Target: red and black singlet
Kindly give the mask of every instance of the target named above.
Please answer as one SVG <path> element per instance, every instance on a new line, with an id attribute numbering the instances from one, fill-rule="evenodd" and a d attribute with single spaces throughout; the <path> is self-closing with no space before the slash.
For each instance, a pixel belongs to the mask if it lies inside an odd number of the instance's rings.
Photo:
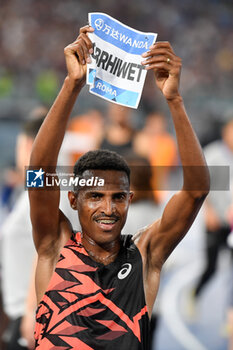
<path id="1" fill-rule="evenodd" d="M 78 232 L 68 241 L 62 250 L 59 260 L 46 292 L 37 309 L 35 333 L 36 349 L 45 350 L 66 349 L 91 350 L 147 350 L 149 338 L 149 321 L 143 286 L 142 265 L 142 259 L 139 251 L 129 236 L 121 236 L 121 248 L 115 261 L 106 266 L 93 260 L 86 251 L 81 242 L 81 234 Z"/>

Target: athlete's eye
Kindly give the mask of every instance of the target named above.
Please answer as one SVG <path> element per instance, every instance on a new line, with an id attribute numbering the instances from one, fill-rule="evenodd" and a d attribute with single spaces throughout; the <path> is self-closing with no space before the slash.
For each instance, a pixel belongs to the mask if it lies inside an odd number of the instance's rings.
<path id="1" fill-rule="evenodd" d="M 126 193 L 118 193 L 114 195 L 114 199 L 117 200 L 125 200 L 126 198 Z"/>
<path id="2" fill-rule="evenodd" d="M 91 194 L 91 198 L 94 199 L 99 199 L 103 196 L 99 193 L 94 192 L 92 193 Z"/>

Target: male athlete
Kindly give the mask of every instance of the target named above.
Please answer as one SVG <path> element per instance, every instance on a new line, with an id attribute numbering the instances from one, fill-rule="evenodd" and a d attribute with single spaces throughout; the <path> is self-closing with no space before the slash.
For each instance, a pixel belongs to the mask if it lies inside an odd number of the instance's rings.
<path id="1" fill-rule="evenodd" d="M 104 180 L 104 186 L 81 186 L 69 192 L 69 200 L 72 208 L 78 211 L 82 232 L 74 233 L 69 221 L 59 209 L 59 189 L 52 191 L 34 189 L 30 191 L 31 216 L 35 245 L 38 252 L 38 261 L 36 273 L 36 285 L 38 304 L 35 333 L 36 341 L 36 349 L 125 350 L 148 349 L 149 320 L 158 289 L 161 269 L 165 261 L 191 226 L 208 192 L 209 186 L 209 173 L 198 141 L 184 109 L 182 98 L 179 93 L 179 82 L 181 67 L 181 59 L 177 57 L 168 42 L 158 42 L 150 47 L 149 51 L 143 54 L 142 63 L 149 70 L 153 70 L 156 83 L 167 101 L 174 123 L 183 170 L 183 188 L 170 199 L 161 218 L 146 228 L 131 240 L 131 236 L 120 236 L 125 222 L 129 205 L 133 195 L 130 191 L 129 174 L 128 166 L 122 158 L 115 153 L 108 151 L 94 151 L 86 153 L 76 164 L 74 169 L 75 175 L 87 180 L 93 176 Z M 86 64 L 94 50 L 87 33 L 94 31 L 92 27 L 87 26 L 80 29 L 80 33 L 76 41 L 64 49 L 68 73 L 61 90 L 46 118 L 35 141 L 30 163 L 31 168 L 36 169 L 41 166 L 55 172 L 58 155 L 72 108 L 85 82 Z"/>

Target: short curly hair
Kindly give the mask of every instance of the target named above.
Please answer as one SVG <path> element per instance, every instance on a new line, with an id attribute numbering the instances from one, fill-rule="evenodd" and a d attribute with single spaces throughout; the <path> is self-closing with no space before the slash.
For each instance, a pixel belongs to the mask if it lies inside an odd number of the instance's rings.
<path id="1" fill-rule="evenodd" d="M 102 149 L 100 150 L 89 151 L 79 158 L 75 164 L 73 169 L 75 177 L 80 176 L 87 170 L 113 170 L 125 172 L 127 177 L 130 184 L 130 169 L 127 163 L 123 157 L 117 153 L 109 150 Z"/>

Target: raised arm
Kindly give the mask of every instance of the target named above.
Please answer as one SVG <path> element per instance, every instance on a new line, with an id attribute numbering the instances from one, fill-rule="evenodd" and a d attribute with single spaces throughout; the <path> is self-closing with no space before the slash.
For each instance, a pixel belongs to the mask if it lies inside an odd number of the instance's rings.
<path id="1" fill-rule="evenodd" d="M 189 120 L 184 107 L 182 98 L 179 92 L 179 85 L 181 66 L 181 59 L 176 56 L 172 48 L 168 42 L 159 42 L 152 46 L 149 52 L 142 55 L 146 58 L 143 63 L 147 65 L 146 69 L 154 71 L 156 83 L 159 88 L 166 99 L 171 113 L 175 129 L 180 156 L 183 168 L 183 188 L 171 198 L 165 208 L 162 218 L 150 226 L 140 243 L 141 245 L 141 251 L 147 249 L 147 264 L 154 270 L 160 270 L 163 264 L 175 247 L 184 236 L 193 222 L 209 190 L 209 172 L 198 140 Z"/>
<path id="2" fill-rule="evenodd" d="M 87 34 L 95 29 L 91 27 L 87 26 L 80 29 L 80 33 L 76 41 L 66 47 L 64 51 L 67 68 L 67 75 L 60 92 L 44 121 L 36 138 L 34 143 L 30 161 L 30 169 L 37 169 L 41 168 L 45 171 L 49 169 L 49 172 L 56 172 L 57 159 L 64 136 L 69 116 L 77 97 L 85 82 L 86 70 L 86 64 L 89 60 L 89 56 L 92 51 L 92 44 Z M 60 188 L 55 188 L 51 190 L 41 189 L 33 189 L 29 191 L 31 218 L 33 229 L 34 241 L 39 255 L 48 254 L 55 254 L 58 247 L 61 229 L 61 225 L 65 222 L 65 218 L 59 210 Z"/>

